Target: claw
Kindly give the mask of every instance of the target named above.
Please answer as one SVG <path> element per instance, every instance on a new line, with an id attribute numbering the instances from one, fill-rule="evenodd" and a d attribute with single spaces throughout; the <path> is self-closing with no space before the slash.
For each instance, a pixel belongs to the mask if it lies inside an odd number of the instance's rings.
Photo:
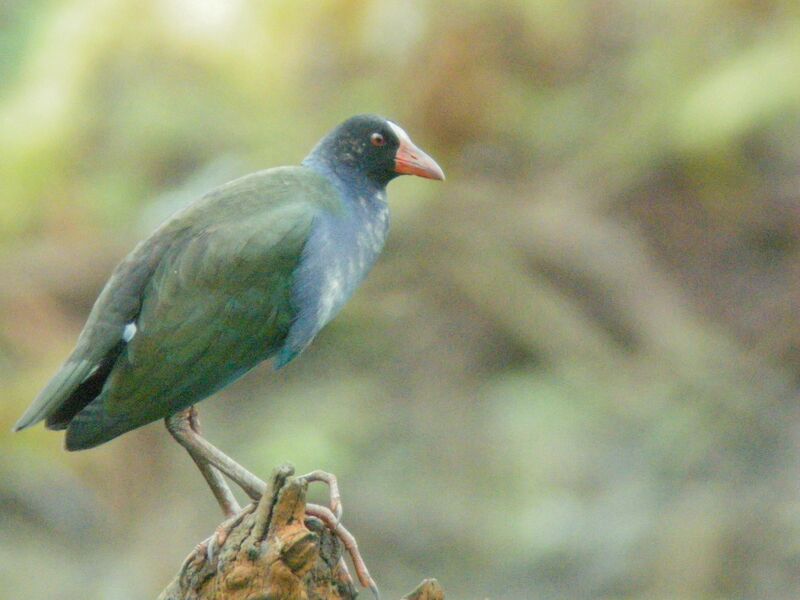
<path id="1" fill-rule="evenodd" d="M 221 547 L 226 542 L 227 538 L 230 533 L 230 527 L 226 527 L 226 524 L 222 524 L 217 527 L 215 534 L 215 539 L 218 546 Z"/>
<path id="2" fill-rule="evenodd" d="M 215 533 L 203 543 L 206 547 L 205 558 L 208 563 L 212 563 L 215 557 L 217 549 L 217 538 Z"/>
<path id="3" fill-rule="evenodd" d="M 191 556 L 192 558 L 192 562 L 200 563 L 202 560 L 206 560 L 208 557 L 208 541 L 210 540 L 206 540 L 196 545 L 193 553 Z"/>
<path id="4" fill-rule="evenodd" d="M 237 524 L 238 520 L 236 519 L 230 519 L 230 520 L 219 525 L 216 529 L 214 534 L 206 541 L 207 545 L 207 561 L 212 562 L 218 550 L 221 550 L 232 528 Z"/>
<path id="5" fill-rule="evenodd" d="M 375 600 L 380 600 L 380 594 L 379 590 L 377 586 L 373 581 L 371 585 L 369 587 L 375 598 Z"/>

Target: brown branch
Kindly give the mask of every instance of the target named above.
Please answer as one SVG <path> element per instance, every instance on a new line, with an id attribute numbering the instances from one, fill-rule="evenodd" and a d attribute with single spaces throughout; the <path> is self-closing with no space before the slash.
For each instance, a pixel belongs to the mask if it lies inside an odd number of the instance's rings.
<path id="1" fill-rule="evenodd" d="M 237 515 L 222 523 L 211 537 L 200 545 L 188 556 L 175 578 L 159 596 L 159 600 L 354 600 L 357 592 L 342 560 L 344 548 L 341 542 L 322 521 L 306 513 L 307 479 L 293 477 L 293 467 L 283 465 L 272 474 L 266 492 L 257 503 L 248 505 Z M 444 600 L 444 593 L 436 580 L 425 580 L 405 600 Z"/>

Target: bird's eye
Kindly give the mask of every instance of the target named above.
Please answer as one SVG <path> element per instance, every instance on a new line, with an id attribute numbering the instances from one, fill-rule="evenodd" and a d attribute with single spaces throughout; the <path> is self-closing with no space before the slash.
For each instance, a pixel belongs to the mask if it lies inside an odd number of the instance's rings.
<path id="1" fill-rule="evenodd" d="M 384 146 L 386 142 L 384 136 L 376 132 L 371 135 L 371 142 L 373 146 L 379 147 Z"/>

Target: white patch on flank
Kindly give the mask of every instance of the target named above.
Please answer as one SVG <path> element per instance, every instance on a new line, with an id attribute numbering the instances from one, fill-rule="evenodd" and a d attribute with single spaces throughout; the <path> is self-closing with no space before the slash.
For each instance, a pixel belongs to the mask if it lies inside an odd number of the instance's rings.
<path id="1" fill-rule="evenodd" d="M 387 122 L 401 143 L 401 144 L 411 145 L 413 146 L 409 136 L 403 129 L 396 124 L 388 120 Z"/>
<path id="2" fill-rule="evenodd" d="M 123 333 L 123 340 L 127 343 L 131 341 L 137 332 L 137 328 L 135 322 L 129 322 L 125 327 Z"/>

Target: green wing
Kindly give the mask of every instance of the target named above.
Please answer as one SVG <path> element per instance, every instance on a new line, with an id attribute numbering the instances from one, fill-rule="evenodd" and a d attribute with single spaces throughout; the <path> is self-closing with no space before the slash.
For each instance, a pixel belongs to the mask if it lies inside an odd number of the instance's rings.
<path id="1" fill-rule="evenodd" d="M 74 413 L 87 403 L 81 391 L 89 387 L 98 379 L 104 379 L 118 354 L 125 326 L 135 319 L 141 307 L 142 293 L 160 260 L 169 247 L 169 239 L 183 235 L 186 227 L 179 219 L 172 219 L 161 227 L 149 238 L 140 243 L 114 270 L 109 280 L 95 303 L 85 326 L 79 337 L 75 348 L 62 367 L 39 394 L 15 425 L 15 432 L 28 427 L 46 418 L 52 428 L 64 428 Z"/>
<path id="2" fill-rule="evenodd" d="M 275 352 L 283 342 L 294 315 L 291 294 L 294 274 L 315 215 L 321 207 L 334 208 L 336 194 L 323 178 L 303 168 L 283 168 L 257 173 L 221 187 L 170 220 L 120 265 L 93 309 L 75 352 L 29 410 L 20 422 L 23 427 L 47 416 L 50 427 L 67 427 L 67 448 L 78 449 L 94 446 L 129 430 L 168 415 L 194 403 L 220 389 Z M 121 340 L 126 324 L 135 322 L 136 332 L 127 344 Z"/>

